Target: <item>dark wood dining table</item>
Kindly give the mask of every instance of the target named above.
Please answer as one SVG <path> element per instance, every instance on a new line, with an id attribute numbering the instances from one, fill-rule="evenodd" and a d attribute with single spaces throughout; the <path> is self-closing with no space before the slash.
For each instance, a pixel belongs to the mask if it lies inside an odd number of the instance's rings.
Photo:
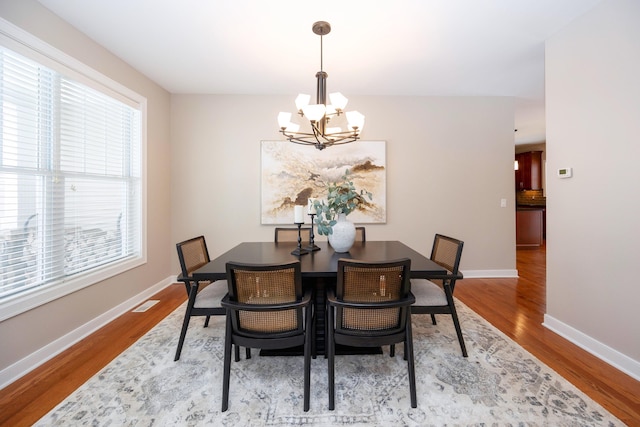
<path id="1" fill-rule="evenodd" d="M 261 264 L 290 262 L 297 259 L 301 261 L 302 278 L 335 278 L 337 270 L 337 261 L 341 258 L 375 261 L 393 260 L 407 257 L 411 259 L 411 278 L 450 278 L 450 273 L 445 269 L 425 256 L 399 241 L 375 241 L 355 242 L 352 248 L 346 253 L 339 253 L 334 251 L 326 241 L 315 243 L 321 249 L 299 256 L 290 254 L 298 244 L 294 242 L 243 242 L 212 260 L 207 264 L 193 273 L 193 278 L 197 280 L 220 280 L 226 278 L 226 262 L 233 262 Z"/>
<path id="2" fill-rule="evenodd" d="M 335 286 L 338 259 L 343 258 L 370 261 L 381 261 L 405 258 L 411 259 L 411 278 L 419 278 L 434 279 L 451 277 L 451 273 L 441 266 L 420 253 L 399 241 L 375 241 L 355 242 L 352 248 L 346 253 L 336 253 L 327 242 L 314 242 L 321 249 L 298 256 L 290 253 L 298 246 L 296 242 L 243 242 L 215 258 L 192 274 L 195 280 L 209 281 L 226 279 L 226 262 L 233 262 L 259 264 L 282 263 L 300 260 L 304 287 L 311 287 L 314 292 L 314 299 L 316 318 L 316 347 L 319 354 L 324 353 L 324 334 L 325 296 L 326 288 Z M 461 279 L 462 275 L 458 274 L 457 279 Z"/>

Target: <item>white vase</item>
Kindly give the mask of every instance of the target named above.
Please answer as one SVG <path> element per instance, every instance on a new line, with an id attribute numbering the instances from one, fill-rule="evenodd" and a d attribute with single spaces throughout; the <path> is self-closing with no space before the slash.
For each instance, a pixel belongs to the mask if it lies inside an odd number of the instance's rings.
<path id="1" fill-rule="evenodd" d="M 348 252 L 354 243 L 356 234 L 355 225 L 350 221 L 346 219 L 346 215 L 342 213 L 338 215 L 337 223 L 332 228 L 332 234 L 329 234 L 328 239 L 330 244 L 336 252 L 341 253 Z"/>

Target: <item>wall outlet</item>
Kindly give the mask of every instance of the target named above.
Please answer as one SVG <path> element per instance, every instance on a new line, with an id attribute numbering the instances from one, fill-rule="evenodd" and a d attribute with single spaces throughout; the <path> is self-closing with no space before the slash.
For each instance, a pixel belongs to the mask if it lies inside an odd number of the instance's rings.
<path id="1" fill-rule="evenodd" d="M 503 198 L 502 198 L 500 202 L 500 207 L 504 208 L 507 207 L 507 199 Z"/>

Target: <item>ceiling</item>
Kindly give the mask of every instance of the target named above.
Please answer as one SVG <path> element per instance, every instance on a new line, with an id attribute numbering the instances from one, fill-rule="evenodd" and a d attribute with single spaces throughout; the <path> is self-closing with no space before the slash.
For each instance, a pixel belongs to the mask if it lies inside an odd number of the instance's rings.
<path id="1" fill-rule="evenodd" d="M 603 0 L 401 0 L 381 2 L 366 0 L 325 0 L 313 3 L 300 0 L 38 0 L 41 4 L 172 93 L 223 94 L 282 94 L 315 93 L 315 73 L 320 70 L 320 38 L 310 30 L 315 21 L 323 20 L 331 23 L 332 31 L 323 38 L 324 52 L 323 68 L 329 75 L 327 80 L 328 92 L 339 91 L 346 95 L 451 96 L 514 96 L 516 101 L 515 144 L 545 142 L 544 103 L 544 41 Z"/>

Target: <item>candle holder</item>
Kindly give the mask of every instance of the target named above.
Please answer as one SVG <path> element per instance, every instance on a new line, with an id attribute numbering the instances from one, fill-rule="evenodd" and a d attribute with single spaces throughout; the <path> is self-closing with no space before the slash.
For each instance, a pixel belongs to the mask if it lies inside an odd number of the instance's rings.
<path id="1" fill-rule="evenodd" d="M 294 224 L 298 226 L 298 231 L 297 248 L 293 251 L 290 253 L 293 255 L 299 256 L 301 255 L 306 254 L 310 251 L 302 248 L 301 243 L 302 239 L 301 238 L 301 227 L 303 223 L 299 222 L 301 223 L 296 223 Z"/>
<path id="2" fill-rule="evenodd" d="M 316 251 L 322 249 L 316 245 L 315 246 L 314 239 L 314 218 L 316 214 L 311 213 L 307 214 L 311 217 L 311 221 L 310 238 L 309 245 L 305 248 L 309 251 Z"/>

